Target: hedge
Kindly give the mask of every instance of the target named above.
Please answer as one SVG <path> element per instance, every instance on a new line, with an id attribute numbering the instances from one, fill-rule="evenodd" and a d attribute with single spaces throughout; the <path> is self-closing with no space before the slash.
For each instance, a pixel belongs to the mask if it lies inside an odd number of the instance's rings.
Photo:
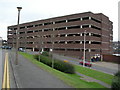
<path id="1" fill-rule="evenodd" d="M 74 69 L 73 65 L 67 62 L 62 61 L 57 59 L 54 59 L 54 69 L 56 69 L 62 72 L 68 73 L 72 74 L 75 73 L 75 69 Z M 41 55 L 40 56 L 40 62 L 41 62 L 51 67 L 52 67 L 52 59 L 48 57 Z M 34 57 L 38 62 L 39 60 L 39 55 L 34 55 Z"/>

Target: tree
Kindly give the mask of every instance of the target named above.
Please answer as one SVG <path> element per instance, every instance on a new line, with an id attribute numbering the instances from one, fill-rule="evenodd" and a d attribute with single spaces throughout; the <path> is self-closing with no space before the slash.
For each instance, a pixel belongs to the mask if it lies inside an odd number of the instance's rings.
<path id="1" fill-rule="evenodd" d="M 114 76 L 113 80 L 112 81 L 112 85 L 111 86 L 112 90 L 120 90 L 120 71 L 118 71 Z"/>

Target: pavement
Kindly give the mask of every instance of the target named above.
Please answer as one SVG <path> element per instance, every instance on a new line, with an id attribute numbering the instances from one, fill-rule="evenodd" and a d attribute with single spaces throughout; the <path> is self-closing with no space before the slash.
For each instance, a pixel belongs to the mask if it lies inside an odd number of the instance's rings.
<path id="1" fill-rule="evenodd" d="M 111 86 L 99 80 L 93 78 L 80 73 L 76 72 L 76 74 L 77 74 L 82 77 L 80 79 L 84 80 L 88 82 L 95 82 L 100 84 L 104 86 L 104 87 L 111 88 Z"/>
<path id="2" fill-rule="evenodd" d="M 118 70 L 118 68 L 119 64 L 109 62 L 105 62 L 104 61 L 100 62 L 94 62 L 94 66 L 95 65 L 103 67 L 108 68 L 112 70 Z"/>
<path id="3" fill-rule="evenodd" d="M 23 57 L 24 56 L 19 55 L 18 57 L 19 62 L 18 63 L 20 64 L 16 65 L 14 63 L 15 57 L 14 52 L 10 52 L 9 54 L 10 60 L 11 76 L 10 76 L 12 79 L 11 83 L 12 83 L 11 89 L 12 88 L 72 88 L 63 82 L 64 81 L 59 80 L 59 79 L 48 72 L 45 71 L 39 67 L 35 65 L 28 60 Z"/>

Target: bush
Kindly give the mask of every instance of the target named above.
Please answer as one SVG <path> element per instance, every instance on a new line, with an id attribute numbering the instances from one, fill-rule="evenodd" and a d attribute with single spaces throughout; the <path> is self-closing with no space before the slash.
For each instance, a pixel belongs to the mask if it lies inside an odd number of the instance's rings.
<path id="1" fill-rule="evenodd" d="M 75 71 L 73 65 L 69 63 L 59 60 L 55 59 L 54 62 L 54 69 L 56 69 L 62 72 L 68 73 L 72 74 L 76 72 Z M 40 62 L 41 62 L 51 67 L 52 67 L 52 59 L 48 57 L 46 57 L 42 55 L 40 55 Z M 38 60 L 39 60 L 39 55 L 34 55 L 34 58 Z"/>
<path id="2" fill-rule="evenodd" d="M 40 58 L 40 62 L 41 62 L 51 67 L 52 66 L 52 62 L 50 58 L 48 57 L 42 56 L 41 54 Z"/>
<path id="3" fill-rule="evenodd" d="M 43 54 L 41 55 L 49 57 L 49 52 L 45 51 L 41 53 Z"/>
<path id="4" fill-rule="evenodd" d="M 58 70 L 63 72 L 72 74 L 76 72 L 75 71 L 73 65 L 69 63 L 59 60 L 54 60 L 54 68 Z"/>
<path id="5" fill-rule="evenodd" d="M 35 56 L 34 54 L 34 58 L 37 60 L 39 60 L 39 55 L 36 54 Z"/>
<path id="6" fill-rule="evenodd" d="M 120 71 L 118 71 L 115 75 L 113 79 L 112 84 L 111 86 L 112 90 L 120 90 Z"/>

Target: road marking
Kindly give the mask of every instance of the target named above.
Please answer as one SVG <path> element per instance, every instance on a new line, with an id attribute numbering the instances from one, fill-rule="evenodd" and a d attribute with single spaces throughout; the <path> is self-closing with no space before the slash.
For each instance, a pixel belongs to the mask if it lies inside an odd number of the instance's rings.
<path id="1" fill-rule="evenodd" d="M 3 79 L 2 88 L 7 88 L 9 90 L 10 89 L 10 85 L 9 72 L 9 68 L 8 57 L 8 53 L 5 54 L 5 59 L 4 70 L 4 74 Z"/>

